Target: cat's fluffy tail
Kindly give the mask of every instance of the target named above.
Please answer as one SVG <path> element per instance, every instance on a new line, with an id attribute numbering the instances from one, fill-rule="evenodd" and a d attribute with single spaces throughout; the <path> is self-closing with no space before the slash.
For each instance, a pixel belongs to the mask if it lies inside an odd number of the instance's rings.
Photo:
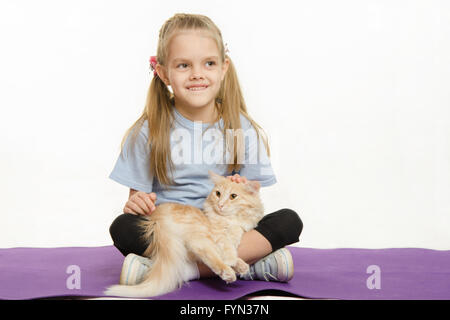
<path id="1" fill-rule="evenodd" d="M 183 271 L 187 258 L 187 253 L 181 237 L 177 237 L 177 232 L 166 232 L 173 228 L 164 228 L 164 232 L 161 232 L 162 228 L 161 224 L 170 223 L 161 219 L 150 219 L 143 222 L 143 227 L 147 230 L 146 234 L 152 237 L 150 247 L 145 251 L 150 253 L 153 264 L 144 281 L 137 285 L 115 285 L 108 287 L 104 293 L 108 295 L 126 297 L 151 297 L 165 294 L 170 292 L 183 285 Z"/>

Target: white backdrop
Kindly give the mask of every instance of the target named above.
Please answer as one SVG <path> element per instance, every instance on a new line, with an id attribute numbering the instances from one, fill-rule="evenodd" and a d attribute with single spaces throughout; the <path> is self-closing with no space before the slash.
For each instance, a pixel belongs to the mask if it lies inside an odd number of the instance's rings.
<path id="1" fill-rule="evenodd" d="M 262 196 L 268 212 L 287 207 L 298 212 L 305 223 L 299 246 L 321 248 L 351 247 L 360 248 L 417 247 L 450 250 L 450 2 L 444 1 L 239 1 L 185 0 L 175 1 L 24 1 L 2 0 L 0 4 L 0 142 L 0 247 L 100 246 L 112 244 L 108 231 L 109 225 L 121 211 L 128 196 L 128 189 L 107 178 L 117 158 L 122 135 L 142 112 L 149 83 L 148 57 L 156 53 L 158 32 L 164 21 L 178 12 L 207 14 L 220 28 L 236 65 L 250 113 L 269 135 L 273 167 L 279 181 L 277 185 L 263 189 Z"/>

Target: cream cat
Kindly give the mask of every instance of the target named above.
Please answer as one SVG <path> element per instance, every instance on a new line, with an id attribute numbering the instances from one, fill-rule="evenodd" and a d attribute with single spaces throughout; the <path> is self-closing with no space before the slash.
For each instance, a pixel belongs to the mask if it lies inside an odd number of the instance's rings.
<path id="1" fill-rule="evenodd" d="M 125 285 L 113 285 L 104 292 L 108 295 L 134 297 L 149 297 L 161 295 L 172 291 L 183 285 L 183 271 L 188 263 L 201 261 L 228 283 L 236 280 L 236 272 L 241 275 L 247 273 L 249 268 L 248 264 L 237 256 L 237 249 L 243 233 L 254 228 L 263 216 L 263 207 L 259 194 L 260 184 L 256 181 L 250 181 L 246 183 L 236 183 L 209 170 L 209 176 L 215 185 L 205 201 L 203 211 L 193 206 L 171 203 L 160 204 L 149 217 L 140 224 L 143 229 L 143 235 L 151 243 L 143 254 L 153 260 L 153 265 L 141 284 L 129 286 Z"/>

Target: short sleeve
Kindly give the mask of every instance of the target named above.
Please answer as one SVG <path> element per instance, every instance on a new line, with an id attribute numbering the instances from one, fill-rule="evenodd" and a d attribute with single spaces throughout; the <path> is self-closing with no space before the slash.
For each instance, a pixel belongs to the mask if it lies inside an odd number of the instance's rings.
<path id="1" fill-rule="evenodd" d="M 153 178 L 150 172 L 150 148 L 147 144 L 148 138 L 148 129 L 147 122 L 145 122 L 135 139 L 132 139 L 132 134 L 129 135 L 110 175 L 109 178 L 123 185 L 136 190 L 145 192 L 147 193 L 152 192 Z"/>
<path id="2" fill-rule="evenodd" d="M 255 128 L 248 122 L 249 125 L 244 125 L 245 121 L 242 126 L 244 130 L 245 146 L 245 157 L 244 162 L 241 166 L 239 173 L 241 175 L 252 181 L 259 181 L 262 187 L 271 186 L 277 182 L 276 177 L 272 168 L 270 160 L 268 156 L 267 151 L 261 136 L 258 139 Z"/>

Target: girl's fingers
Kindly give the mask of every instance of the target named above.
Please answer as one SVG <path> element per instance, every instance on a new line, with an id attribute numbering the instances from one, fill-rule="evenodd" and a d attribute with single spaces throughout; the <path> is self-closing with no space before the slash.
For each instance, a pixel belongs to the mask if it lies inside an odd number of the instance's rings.
<path id="1" fill-rule="evenodd" d="M 134 214 L 145 215 L 145 213 L 139 206 L 134 203 L 130 201 L 128 201 L 124 209 L 124 213 L 129 213 Z"/>
<path id="2" fill-rule="evenodd" d="M 140 197 L 142 198 L 149 209 L 149 213 L 153 212 L 155 209 L 155 205 L 149 194 L 144 194 Z"/>
<path id="3" fill-rule="evenodd" d="M 246 177 L 240 176 L 239 174 L 235 174 L 232 176 L 227 176 L 227 178 L 234 182 L 241 183 L 239 182 L 245 183 L 249 182 L 248 181 Z"/>
<path id="4" fill-rule="evenodd" d="M 230 181 L 237 182 L 237 179 L 240 177 L 239 174 L 235 174 L 232 176 L 227 176 L 232 180 Z"/>
<path id="5" fill-rule="evenodd" d="M 149 194 L 150 197 L 153 202 L 154 203 L 155 203 L 157 198 L 156 193 L 153 192 Z"/>
<path id="6" fill-rule="evenodd" d="M 123 213 L 128 214 L 138 215 L 138 214 L 134 212 L 126 205 L 123 210 Z"/>
<path id="7" fill-rule="evenodd" d="M 248 181 L 246 177 L 238 175 L 239 174 L 235 174 L 235 182 L 240 183 L 240 182 L 245 183 L 249 182 Z"/>
<path id="8" fill-rule="evenodd" d="M 130 200 L 133 202 L 144 211 L 144 214 L 146 214 L 150 213 L 150 207 L 152 206 L 149 207 L 144 199 L 141 195 L 138 195 L 134 198 Z"/>

